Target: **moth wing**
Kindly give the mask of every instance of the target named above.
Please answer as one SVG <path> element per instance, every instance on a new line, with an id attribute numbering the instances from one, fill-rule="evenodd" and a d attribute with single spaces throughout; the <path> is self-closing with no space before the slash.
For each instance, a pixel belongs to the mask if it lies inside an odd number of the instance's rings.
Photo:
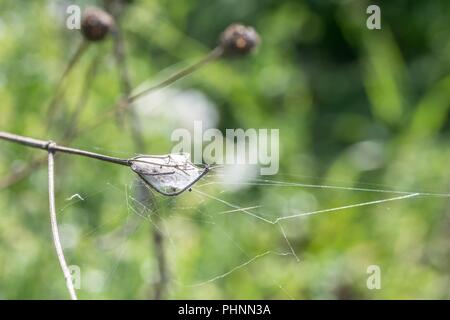
<path id="1" fill-rule="evenodd" d="M 131 169 L 135 172 L 149 185 L 159 192 L 165 195 L 176 195 L 181 193 L 190 187 L 206 173 L 206 169 L 204 168 L 198 167 L 191 163 L 189 154 L 170 154 L 172 155 L 160 156 L 145 156 L 137 157 L 131 160 Z"/>

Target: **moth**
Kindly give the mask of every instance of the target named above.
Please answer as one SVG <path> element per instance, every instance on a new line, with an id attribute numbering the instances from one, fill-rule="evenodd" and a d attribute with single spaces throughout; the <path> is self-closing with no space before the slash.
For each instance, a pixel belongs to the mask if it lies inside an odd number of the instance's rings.
<path id="1" fill-rule="evenodd" d="M 180 194 L 187 190 L 207 173 L 209 170 L 208 166 L 195 166 L 190 160 L 190 154 L 186 153 L 172 154 L 156 156 L 147 155 L 143 156 L 138 156 L 129 160 L 131 169 L 149 186 L 156 191 L 167 196 L 175 196 Z"/>

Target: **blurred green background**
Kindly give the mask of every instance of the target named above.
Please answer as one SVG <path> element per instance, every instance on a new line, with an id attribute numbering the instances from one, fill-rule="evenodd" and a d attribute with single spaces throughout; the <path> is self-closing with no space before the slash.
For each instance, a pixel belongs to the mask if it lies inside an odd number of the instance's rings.
<path id="1" fill-rule="evenodd" d="M 152 234 L 156 225 L 162 234 L 168 280 L 161 298 L 178 299 L 407 299 L 450 299 L 450 209 L 448 197 L 425 196 L 282 221 L 282 227 L 297 256 L 276 254 L 291 251 L 279 227 L 262 222 L 242 212 L 223 214 L 233 208 L 195 191 L 199 191 L 241 207 L 262 206 L 250 212 L 275 218 L 298 213 L 331 208 L 398 196 L 391 192 L 381 193 L 288 186 L 286 182 L 348 187 L 438 193 L 449 193 L 450 127 L 450 1 L 359 1 L 229 0 L 211 1 L 128 0 L 121 21 L 128 67 L 133 88 L 143 82 L 150 84 L 200 59 L 216 45 L 219 34 L 232 22 L 241 22 L 255 27 L 263 41 L 256 54 L 240 59 L 219 59 L 169 87 L 136 101 L 136 111 L 145 135 L 146 154 L 166 154 L 173 146 L 169 136 L 175 128 L 192 126 L 193 120 L 201 120 L 224 131 L 228 128 L 280 128 L 280 172 L 275 176 L 246 176 L 247 172 L 225 171 L 225 176 L 239 182 L 228 186 L 215 170 L 190 193 L 168 199 L 157 195 L 147 211 L 135 207 L 135 175 L 126 168 L 89 159 L 61 155 L 57 157 L 56 180 L 58 217 L 68 264 L 80 266 L 82 284 L 77 294 L 84 299 L 153 299 L 156 286 L 161 283 Z M 60 142 L 74 111 L 82 104 L 78 127 L 87 129 L 70 142 L 70 146 L 122 157 L 132 157 L 136 152 L 127 123 L 113 117 L 92 128 L 123 94 L 111 37 L 88 48 L 65 82 L 63 95 L 54 114 L 55 123 L 49 130 L 46 109 L 64 69 L 82 39 L 80 32 L 65 28 L 66 7 L 71 4 L 103 6 L 95 1 L 0 1 L 0 130 Z M 69 298 L 51 239 L 48 209 L 46 166 L 36 167 L 26 179 L 0 190 L 0 299 L 64 299 Z M 0 180 L 45 152 L 0 141 Z M 366 29 L 366 7 L 372 3 L 381 6 L 382 30 Z M 381 290 L 370 290 L 366 287 L 367 267 L 374 264 L 381 268 Z M 259 179 L 282 181 L 282 187 L 260 183 Z"/>

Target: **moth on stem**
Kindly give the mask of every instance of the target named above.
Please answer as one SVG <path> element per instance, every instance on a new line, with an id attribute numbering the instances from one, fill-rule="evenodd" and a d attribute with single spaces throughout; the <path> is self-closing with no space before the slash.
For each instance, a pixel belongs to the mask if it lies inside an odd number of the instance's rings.
<path id="1" fill-rule="evenodd" d="M 58 152 L 92 158 L 98 160 L 130 167 L 132 171 L 138 175 L 145 183 L 160 193 L 167 196 L 173 196 L 181 194 L 188 189 L 206 174 L 209 170 L 207 166 L 203 167 L 195 166 L 189 159 L 189 154 L 179 154 L 159 155 L 155 156 L 147 155 L 139 156 L 127 159 L 114 157 L 88 151 L 58 145 L 51 141 L 41 140 L 0 131 L 0 139 L 24 145 L 30 147 L 41 149 L 54 152 Z"/>

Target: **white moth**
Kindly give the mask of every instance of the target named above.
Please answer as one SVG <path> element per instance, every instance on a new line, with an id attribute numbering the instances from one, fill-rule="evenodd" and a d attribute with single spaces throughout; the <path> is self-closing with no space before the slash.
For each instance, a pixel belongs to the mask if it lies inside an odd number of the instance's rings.
<path id="1" fill-rule="evenodd" d="M 130 159 L 130 166 L 133 171 L 138 174 L 145 183 L 161 194 L 169 196 L 174 196 L 180 194 L 191 187 L 195 183 L 208 172 L 208 167 L 199 167 L 194 165 L 190 160 L 190 154 L 186 153 L 181 153 L 179 154 L 171 154 L 159 156 L 152 156 L 148 155 L 144 156 L 140 156 Z"/>

